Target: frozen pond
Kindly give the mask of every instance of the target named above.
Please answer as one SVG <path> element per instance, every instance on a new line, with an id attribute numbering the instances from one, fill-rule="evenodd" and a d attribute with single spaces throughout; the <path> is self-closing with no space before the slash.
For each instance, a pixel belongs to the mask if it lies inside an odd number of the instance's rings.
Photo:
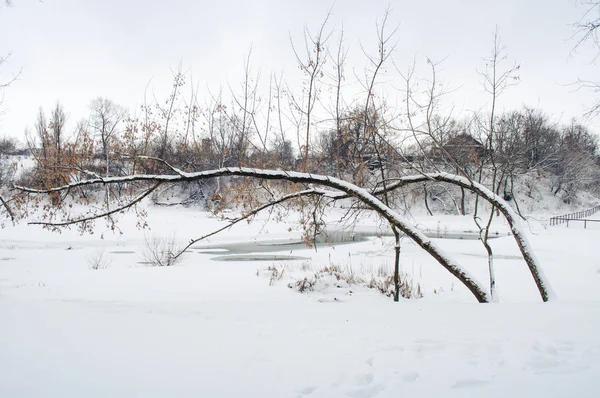
<path id="1" fill-rule="evenodd" d="M 218 261 L 283 261 L 304 260 L 308 257 L 290 255 L 296 250 L 304 250 L 311 249 L 304 241 L 292 239 L 278 239 L 269 241 L 250 242 L 218 243 L 207 245 L 200 245 L 192 246 L 191 250 L 201 254 L 221 254 L 211 259 Z M 335 231 L 318 236 L 312 249 L 325 247 L 342 245 L 366 241 L 373 238 L 385 236 L 392 236 L 391 232 L 387 233 Z M 430 238 L 439 239 L 470 240 L 479 240 L 479 235 L 472 232 L 423 231 L 423 233 Z M 495 233 L 489 237 L 492 239 L 508 235 Z M 259 254 L 263 253 L 273 253 L 276 252 L 287 252 L 287 255 L 279 254 Z"/>

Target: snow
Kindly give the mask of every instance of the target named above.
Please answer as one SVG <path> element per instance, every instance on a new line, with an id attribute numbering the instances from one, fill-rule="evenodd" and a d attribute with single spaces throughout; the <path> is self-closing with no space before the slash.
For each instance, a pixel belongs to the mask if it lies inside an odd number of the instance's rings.
<path id="1" fill-rule="evenodd" d="M 597 397 L 600 391 L 600 288 L 600 259 L 594 243 L 600 241 L 600 223 L 584 230 L 582 225 L 547 227 L 544 222 L 531 222 L 524 231 L 558 298 L 552 303 L 541 303 L 537 289 L 508 227 L 501 219 L 492 226 L 499 237 L 490 241 L 494 251 L 499 304 L 479 304 L 456 279 L 407 238 L 401 239 L 401 271 L 422 286 L 424 298 L 396 303 L 376 291 L 358 286 L 331 287 L 302 294 L 286 287 L 289 281 L 331 264 L 365 275 L 393 266 L 393 238 L 387 236 L 314 249 L 289 246 L 301 237 L 291 215 L 286 223 L 266 223 L 266 214 L 249 224 L 244 222 L 195 246 L 179 265 L 162 269 L 141 265 L 145 236 L 175 237 L 181 244 L 223 226 L 223 222 L 203 211 L 179 208 L 149 208 L 150 230 L 136 230 L 134 215 L 126 215 L 119 225 L 124 235 L 102 231 L 102 222 L 93 236 L 79 236 L 74 229 L 58 234 L 22 224 L 0 231 L 0 397 L 167 397 L 396 397 L 400 396 L 487 397 Z M 479 280 L 488 280 L 486 254 L 481 242 L 463 239 L 432 239 Z M 412 220 L 424 231 L 467 232 L 474 228 L 470 217 L 421 217 Z M 294 261 L 218 261 L 214 258 L 228 255 L 236 244 L 247 252 L 297 256 L 310 259 Z M 90 270 L 89 262 L 102 251 L 111 259 L 107 269 Z M 273 283 L 261 272 L 271 265 L 287 268 L 282 278 Z M 379 224 L 367 217 L 357 229 L 376 232 Z M 333 230 L 339 214 L 332 212 L 326 225 Z"/>
<path id="2" fill-rule="evenodd" d="M 369 208 L 375 210 L 383 218 L 407 235 L 433 256 L 450 272 L 458 278 L 467 286 L 480 302 L 488 302 L 489 298 L 482 284 L 446 253 L 439 248 L 437 244 L 408 222 L 403 216 L 386 205 L 364 188 L 355 185 L 349 182 L 329 176 L 291 171 L 268 170 L 243 167 L 226 167 L 218 169 L 189 173 L 180 172 L 176 175 L 147 175 L 143 174 L 86 180 L 74 182 L 66 185 L 45 190 L 40 190 L 19 186 L 15 187 L 23 192 L 40 194 L 67 191 L 77 187 L 81 187 L 89 185 L 106 184 L 134 181 L 151 181 L 155 183 L 154 187 L 146 191 L 130 203 L 136 203 L 148 195 L 162 183 L 169 182 L 194 181 L 222 176 L 241 176 L 267 180 L 271 179 L 322 185 L 339 190 L 366 204 Z M 548 297 L 549 286 L 532 253 L 528 248 L 528 243 L 522 239 L 523 235 L 519 231 L 515 231 L 514 235 L 520 246 L 545 301 Z M 489 198 L 491 193 L 484 187 L 473 182 L 470 186 L 481 195 Z M 455 182 L 466 180 L 454 175 L 445 173 L 437 173 L 436 176 Z M 500 198 L 499 207 L 503 209 L 508 206 Z M 76 218 L 77 221 L 87 221 L 93 217 Z M 508 209 L 506 216 L 510 217 L 512 210 Z M 57 223 L 53 225 L 66 225 L 63 223 Z M 103 214 L 110 215 L 111 211 Z"/>

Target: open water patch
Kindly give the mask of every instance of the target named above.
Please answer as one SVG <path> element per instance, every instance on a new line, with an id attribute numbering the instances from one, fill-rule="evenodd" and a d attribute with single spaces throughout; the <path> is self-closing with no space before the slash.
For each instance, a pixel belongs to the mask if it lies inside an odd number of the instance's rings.
<path id="1" fill-rule="evenodd" d="M 307 260 L 310 258 L 301 256 L 283 255 L 254 254 L 250 254 L 246 255 L 228 255 L 215 257 L 210 260 L 219 261 L 239 261 L 243 262 L 264 261 L 288 261 Z"/>
<path id="2" fill-rule="evenodd" d="M 275 239 L 261 241 L 217 243 L 210 245 L 195 245 L 190 248 L 200 254 L 223 254 L 210 259 L 217 261 L 284 261 L 307 260 L 307 257 L 290 255 L 294 251 L 311 249 L 304 241 L 296 239 Z M 393 236 L 391 232 L 376 233 L 375 231 L 366 231 L 330 230 L 318 235 L 314 244 L 316 248 L 338 245 L 349 244 L 366 241 L 373 238 L 385 236 Z M 479 233 L 469 232 L 428 231 L 422 232 L 430 238 L 441 239 L 480 240 Z M 495 234 L 489 236 L 490 239 L 506 235 Z M 285 252 L 290 254 L 266 254 L 271 252 Z"/>
<path id="3" fill-rule="evenodd" d="M 434 239 L 444 239 L 465 240 L 481 240 L 480 235 L 477 233 L 448 232 L 443 232 L 427 231 L 423 233 L 428 237 Z M 493 239 L 498 238 L 502 236 L 509 236 L 507 235 L 501 235 L 497 233 L 488 235 L 488 239 Z"/>

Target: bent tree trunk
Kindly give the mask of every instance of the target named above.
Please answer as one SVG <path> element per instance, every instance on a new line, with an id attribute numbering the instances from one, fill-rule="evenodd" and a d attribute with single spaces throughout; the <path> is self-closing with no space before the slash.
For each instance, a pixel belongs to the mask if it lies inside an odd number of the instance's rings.
<path id="1" fill-rule="evenodd" d="M 316 184 L 336 189 L 360 201 L 376 212 L 391 225 L 404 233 L 439 262 L 446 269 L 466 286 L 480 303 L 488 303 L 489 299 L 486 289 L 455 261 L 432 241 L 400 215 L 366 190 L 348 182 L 333 177 L 299 172 L 233 167 L 190 173 L 171 167 L 176 174 L 149 175 L 143 174 L 119 177 L 99 178 L 75 182 L 67 185 L 44 190 L 37 190 L 24 187 L 15 187 L 24 192 L 39 194 L 49 194 L 68 190 L 77 187 L 104 184 L 114 184 L 126 182 L 143 181 L 152 182 L 156 184 L 183 182 L 189 182 L 224 176 L 238 176 L 269 180 L 283 180 L 298 183 Z M 336 198 L 338 192 L 332 192 L 331 198 Z"/>
<path id="2" fill-rule="evenodd" d="M 514 238 L 535 282 L 541 297 L 545 303 L 555 297 L 550 284 L 545 276 L 541 267 L 526 237 L 518 216 L 510 206 L 503 198 L 491 191 L 481 184 L 463 177 L 447 173 L 427 173 L 427 174 L 402 177 L 392 184 L 388 185 L 387 189 L 392 190 L 408 184 L 417 183 L 421 183 L 425 181 L 437 181 L 452 184 L 472 191 L 496 207 L 504 216 L 509 224 Z"/>

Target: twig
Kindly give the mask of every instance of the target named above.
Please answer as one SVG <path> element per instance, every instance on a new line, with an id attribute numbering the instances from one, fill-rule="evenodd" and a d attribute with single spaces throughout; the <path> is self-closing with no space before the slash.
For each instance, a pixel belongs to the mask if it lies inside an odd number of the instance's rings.
<path id="1" fill-rule="evenodd" d="M 153 192 L 155 190 L 163 183 L 159 182 L 139 196 L 126 204 L 110 211 L 78 219 L 70 220 L 63 222 L 58 223 L 48 222 L 44 222 L 38 221 L 28 222 L 28 225 L 40 225 L 57 227 L 70 225 L 78 223 L 82 223 L 96 219 L 107 217 L 114 214 L 131 207 L 138 203 Z"/>

